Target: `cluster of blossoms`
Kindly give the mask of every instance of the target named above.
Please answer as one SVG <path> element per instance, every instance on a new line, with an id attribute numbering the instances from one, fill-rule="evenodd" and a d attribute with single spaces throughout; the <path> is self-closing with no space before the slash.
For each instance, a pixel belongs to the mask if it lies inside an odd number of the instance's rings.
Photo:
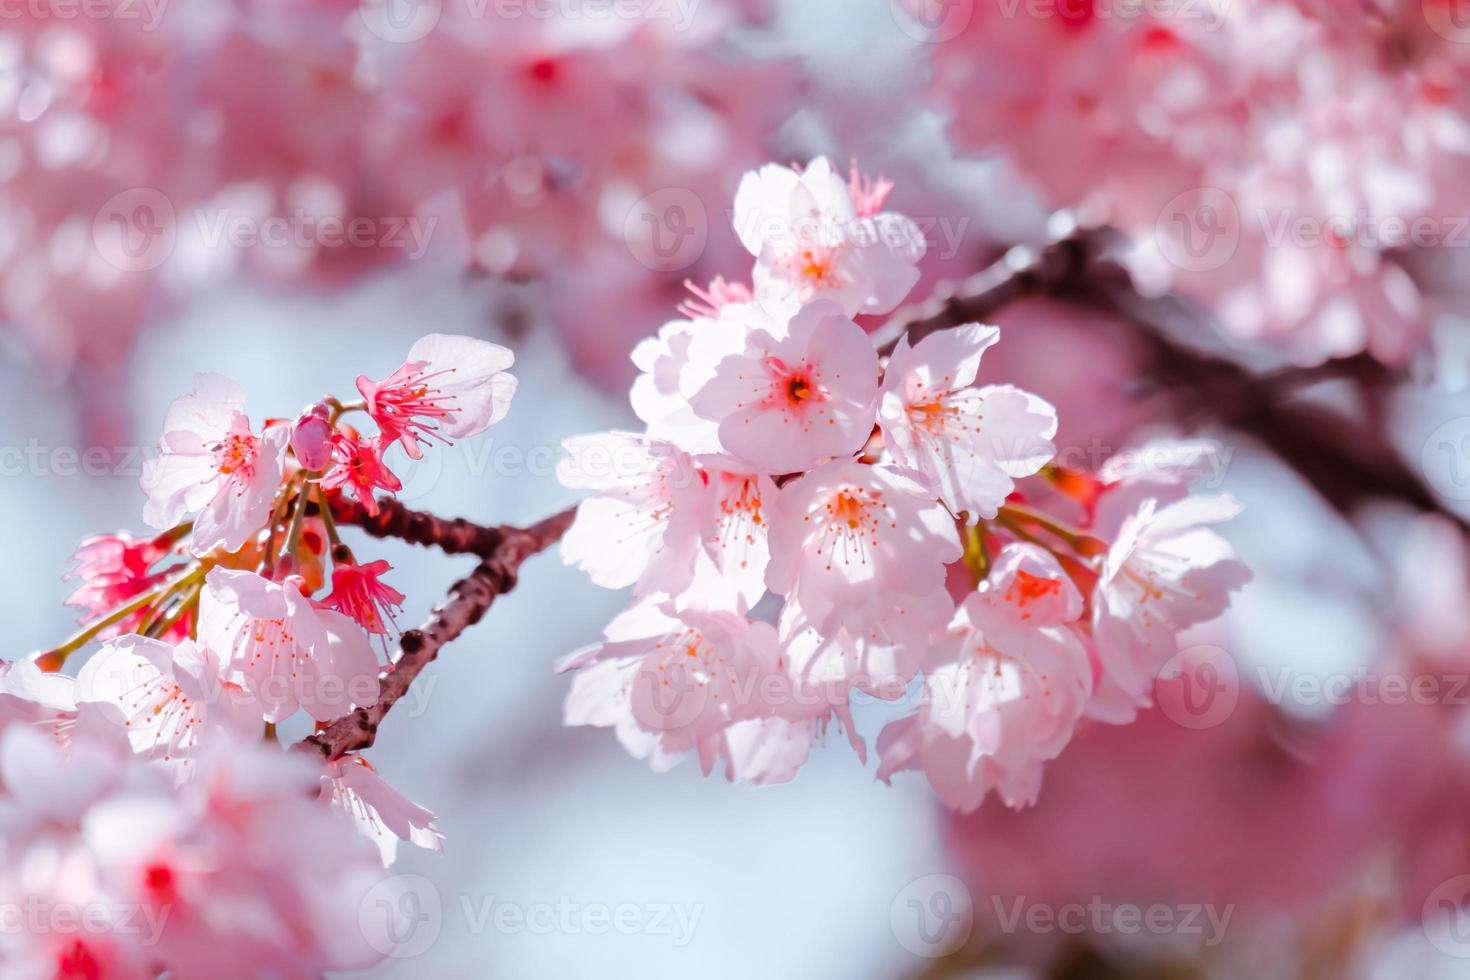
<path id="1" fill-rule="evenodd" d="M 1088 219 L 1109 222 L 1130 233 L 1136 247 L 1128 259 L 1140 282 L 1154 289 L 1173 288 L 1206 306 L 1229 332 L 1241 340 L 1274 344 L 1303 362 L 1364 351 L 1399 365 L 1424 352 L 1442 302 L 1411 273 L 1413 253 L 1470 243 L 1461 177 L 1470 147 L 1470 49 L 1453 0 L 1376 0 L 1346 6 L 1294 0 L 1131 5 L 1084 0 L 1022 3 L 1018 9 L 975 3 L 967 21 L 949 23 L 934 51 L 932 95 L 950 115 L 950 134 L 960 148 L 1002 152 L 1054 207 L 1079 207 Z M 920 14 L 936 6 L 931 0 L 909 0 Z"/>
<path id="2" fill-rule="evenodd" d="M 1191 494 L 1189 483 L 1214 449 L 1194 442 L 1152 446 L 1143 469 L 1119 460 L 1090 475 L 1052 466 L 1057 418 L 1049 403 L 1007 384 L 976 385 L 984 352 L 1000 339 L 997 327 L 968 323 L 899 344 L 884 358 L 861 323 L 893 310 L 913 285 L 924 246 L 909 218 L 883 209 L 892 185 L 854 173 L 846 180 L 819 158 L 800 171 L 772 164 L 745 176 L 736 195 L 733 224 L 755 261 L 750 284 L 718 281 L 632 354 L 641 371 L 630 397 L 647 430 L 571 438 L 559 474 L 564 485 L 590 491 L 563 543 L 563 557 L 605 588 L 632 587 L 634 604 L 606 628 L 605 641 L 564 661 L 576 673 L 566 706 L 567 723 L 613 727 L 628 750 L 662 770 L 695 749 L 706 772 L 722 761 L 728 777 L 757 783 L 789 780 L 834 719 L 866 758 L 849 709 L 854 694 L 897 701 L 921 685 L 917 709 L 887 726 L 878 738 L 879 776 L 920 768 L 947 804 L 970 811 L 993 789 L 1011 806 L 1035 800 L 1044 763 L 1062 751 L 1084 716 L 1121 724 L 1150 702 L 1154 678 L 1177 649 L 1177 632 L 1219 615 L 1247 574 L 1211 526 L 1237 513 L 1229 497 Z"/>
<path id="3" fill-rule="evenodd" d="M 576 336 L 589 364 L 622 345 L 679 287 L 679 275 L 654 275 L 624 228 L 640 199 L 667 187 L 709 193 L 762 156 L 761 140 L 791 107 L 796 73 L 779 65 L 756 65 L 726 40 L 736 26 L 760 23 L 763 5 L 751 0 L 708 0 L 697 4 L 520 2 L 417 4 L 316 0 L 286 8 L 258 0 L 204 0 L 187 4 L 101 0 L 81 16 L 65 4 L 21 4 L 6 12 L 0 66 L 0 302 L 8 330 L 46 366 L 73 372 L 83 397 L 123 364 L 135 331 L 202 285 L 242 273 L 268 281 L 337 283 L 364 270 L 429 254 L 452 271 L 545 283 L 551 322 Z M 585 329 L 587 306 L 629 311 L 629 330 Z M 577 301 L 562 308 L 565 280 L 574 269 Z"/>
<path id="4" fill-rule="evenodd" d="M 472 436 L 504 417 L 515 389 L 509 350 L 468 337 L 428 335 L 412 346 L 406 361 L 383 380 L 358 378 L 359 401 L 322 400 L 296 418 L 251 425 L 239 386 L 219 375 L 197 375 L 193 392 L 170 405 L 159 450 L 144 470 L 145 520 L 160 532 L 148 539 L 113 533 L 84 541 L 75 555 L 80 586 L 68 601 L 82 610 L 81 632 L 39 656 L 0 664 L 0 806 L 6 817 L 0 839 L 0 890 L 8 909 L 31 909 L 35 918 L 19 935 L 7 927 L 0 956 L 23 977 L 308 976 L 370 962 L 376 954 L 356 925 L 357 901 L 395 858 L 399 839 L 438 850 L 433 814 L 403 797 L 356 753 L 326 759 L 276 748 L 276 728 L 302 712 L 318 724 L 377 701 L 385 665 L 373 641 L 386 645 L 403 595 L 385 582 L 386 561 L 359 562 L 338 534 L 333 514 L 349 492 L 375 513 L 375 492 L 398 486 L 386 456 L 396 447 L 417 458 L 428 444 Z M 58 672 L 69 657 L 100 640 L 75 676 Z M 358 413 L 372 420 L 378 432 L 369 438 L 344 421 Z M 66 910 L 86 910 L 84 929 Z"/>

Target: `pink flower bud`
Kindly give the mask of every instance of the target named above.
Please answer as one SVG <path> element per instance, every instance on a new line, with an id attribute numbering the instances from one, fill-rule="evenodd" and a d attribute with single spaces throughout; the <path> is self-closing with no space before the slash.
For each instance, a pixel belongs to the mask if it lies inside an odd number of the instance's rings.
<path id="1" fill-rule="evenodd" d="M 308 470 L 319 471 L 330 465 L 332 454 L 332 428 L 325 405 L 318 403 L 306 408 L 293 424 L 290 445 L 302 467 Z"/>

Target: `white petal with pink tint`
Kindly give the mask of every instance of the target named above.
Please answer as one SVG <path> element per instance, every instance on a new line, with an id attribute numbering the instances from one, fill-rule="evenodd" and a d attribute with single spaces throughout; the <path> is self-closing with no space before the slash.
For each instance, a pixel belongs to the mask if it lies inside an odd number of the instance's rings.
<path id="1" fill-rule="evenodd" d="M 1056 412 L 1041 398 L 1010 386 L 972 387 L 984 350 L 999 340 L 998 328 L 970 324 L 933 333 L 912 349 L 903 337 L 890 359 L 885 373 L 879 416 L 886 447 L 896 462 L 925 474 L 952 512 L 966 514 L 970 524 L 992 517 L 1014 488 L 1013 478 L 1034 474 L 1055 455 Z"/>
<path id="2" fill-rule="evenodd" d="M 878 357 L 866 333 L 831 304 L 819 303 L 802 308 L 789 322 L 786 335 L 778 337 L 763 329 L 750 332 L 744 351 L 721 359 L 713 377 L 701 387 L 689 402 L 697 415 L 716 423 L 722 448 L 765 473 L 780 474 L 802 471 L 830 457 L 850 455 L 862 448 L 872 430 L 877 394 Z"/>
<path id="3" fill-rule="evenodd" d="M 699 471 L 690 456 L 671 445 L 630 433 L 610 432 L 564 440 L 566 455 L 558 465 L 558 478 L 564 486 L 597 491 L 579 506 L 576 519 L 561 542 L 562 560 L 585 570 L 596 584 L 609 588 L 635 587 L 635 594 L 678 593 L 692 580 L 701 529 L 706 526 L 712 501 L 706 475 Z"/>
<path id="4" fill-rule="evenodd" d="M 385 868 L 391 866 L 396 858 L 398 841 L 402 840 L 432 851 L 442 851 L 443 835 L 434 824 L 434 814 L 411 801 L 387 782 L 368 761 L 354 754 L 328 763 L 322 779 L 326 800 L 353 818 L 361 832 L 377 846 Z"/>
<path id="5" fill-rule="evenodd" d="M 843 627 L 856 634 L 878 627 L 895 607 L 912 597 L 922 598 L 944 589 L 945 565 L 960 559 L 962 550 L 952 517 L 924 486 L 891 467 L 840 461 L 821 466 L 782 488 L 772 514 L 772 558 L 767 571 L 767 587 L 798 602 L 816 629 L 830 636 Z"/>

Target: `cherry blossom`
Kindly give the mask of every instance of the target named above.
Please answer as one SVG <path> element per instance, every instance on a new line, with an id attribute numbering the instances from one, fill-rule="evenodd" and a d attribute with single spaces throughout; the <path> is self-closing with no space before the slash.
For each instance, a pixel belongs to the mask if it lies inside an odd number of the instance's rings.
<path id="1" fill-rule="evenodd" d="M 290 447 L 297 460 L 304 469 L 311 471 L 325 470 L 331 462 L 333 430 L 329 407 L 323 403 L 316 403 L 306 408 L 293 424 L 290 440 Z"/>
<path id="2" fill-rule="evenodd" d="M 335 562 L 332 574 L 332 592 L 323 600 L 324 604 L 349 617 L 370 634 L 388 635 L 390 625 L 394 625 L 394 612 L 400 611 L 406 596 L 381 581 L 381 576 L 392 568 L 385 560 L 379 559 L 362 565 L 355 564 L 348 560 Z"/>
<path id="3" fill-rule="evenodd" d="M 577 672 L 565 704 L 565 723 L 614 728 L 620 742 L 635 757 L 648 759 L 655 770 L 667 770 L 691 749 L 697 749 L 702 770 L 708 774 L 722 757 L 732 767 L 726 739 L 735 722 L 762 715 L 761 679 L 777 671 L 779 655 L 774 628 L 736 613 L 690 609 L 676 611 L 670 604 L 645 602 L 631 608 L 608 626 L 603 643 L 567 657 L 557 669 Z"/>
<path id="4" fill-rule="evenodd" d="M 260 703 L 264 720 L 275 724 L 302 709 L 321 722 L 348 711 L 356 699 L 376 696 L 379 664 L 366 635 L 356 623 L 337 611 L 318 606 L 302 593 L 299 576 L 275 584 L 255 573 L 218 568 L 209 572 L 200 603 L 198 638 L 208 648 L 229 657 L 229 666 L 237 672 L 245 689 Z"/>
<path id="5" fill-rule="evenodd" d="M 197 512 L 191 546 L 199 554 L 221 547 L 228 551 L 240 549 L 267 520 L 281 479 L 289 431 L 276 427 L 257 437 L 244 413 L 245 394 L 235 382 L 216 374 L 196 374 L 193 393 L 174 400 L 168 411 L 160 444 L 161 456 L 146 462 L 141 482 L 148 499 L 143 519 L 156 529 L 172 528 L 187 514 Z"/>
<path id="6" fill-rule="evenodd" d="M 1043 763 L 1056 757 L 1071 739 L 1092 691 L 1092 667 L 1083 644 L 1067 626 L 1082 613 L 1082 598 L 1055 558 L 1037 546 L 1019 543 L 1003 550 L 985 583 L 964 601 L 952 625 L 950 641 L 934 654 L 943 663 L 929 670 L 920 711 L 889 725 L 879 737 L 880 776 L 885 779 L 901 769 L 922 768 L 937 793 L 950 806 L 966 813 L 975 810 L 993 788 L 1012 808 L 1034 803 L 1041 788 Z"/>
<path id="7" fill-rule="evenodd" d="M 861 448 L 872 430 L 878 383 L 877 355 L 863 331 L 831 303 L 804 305 L 791 319 L 783 337 L 759 328 L 748 335 L 743 351 L 721 358 L 714 374 L 688 401 L 695 414 L 718 424 L 718 438 L 725 451 L 768 473 L 787 473 L 803 470 L 830 457 L 849 455 Z"/>
<path id="8" fill-rule="evenodd" d="M 34 661 L 22 659 L 0 663 L 0 727 L 17 721 L 34 726 L 49 734 L 59 745 L 70 743 L 78 713 L 74 678 L 41 670 Z"/>
<path id="9" fill-rule="evenodd" d="M 171 766 L 181 781 L 192 771 L 191 753 L 213 730 L 223 726 L 246 738 L 260 732 L 261 712 L 244 690 L 231 680 L 217 654 L 187 638 L 173 644 L 132 634 L 108 641 L 83 667 L 76 680 L 78 703 L 100 707 L 109 720 L 123 728 L 134 751 Z"/>
<path id="10" fill-rule="evenodd" d="M 68 605 L 81 607 L 83 619 L 101 615 L 162 581 L 167 572 L 152 572 L 153 566 L 172 550 L 172 542 L 166 535 L 140 540 L 125 532 L 88 537 L 79 544 L 72 557 L 78 564 L 65 577 L 81 579 L 81 585 L 64 601 Z"/>
<path id="11" fill-rule="evenodd" d="M 832 300 L 848 315 L 887 313 L 896 307 L 918 280 L 917 265 L 926 248 L 922 234 L 911 220 L 894 212 L 868 213 L 888 196 L 860 184 L 858 201 L 825 157 L 818 157 L 800 171 L 772 163 L 744 177 L 736 193 L 733 220 L 740 241 L 757 260 L 754 270 L 754 292 L 757 299 Z"/>
<path id="12" fill-rule="evenodd" d="M 812 625 L 828 636 L 841 627 L 857 632 L 877 627 L 909 597 L 922 598 L 943 588 L 946 564 L 959 560 L 962 551 L 952 518 L 923 486 L 905 473 L 887 466 L 838 461 L 821 466 L 782 488 L 772 509 L 772 540 L 783 545 L 774 549 L 766 576 L 769 589 L 798 603 Z"/>
<path id="13" fill-rule="evenodd" d="M 364 439 L 352 427 L 342 425 L 331 438 L 333 462 L 318 482 L 326 490 L 347 490 L 354 494 L 370 514 L 376 514 L 378 509 L 376 493 L 380 489 L 392 493 L 402 489 L 402 481 L 382 462 L 379 446 L 376 442 Z"/>
<path id="14" fill-rule="evenodd" d="M 381 874 L 375 851 L 342 813 L 314 802 L 320 776 L 309 762 L 249 741 L 222 740 L 200 752 L 196 776 L 174 793 L 143 779 L 92 804 L 80 822 L 80 840 L 90 857 L 103 892 L 127 907 L 169 909 L 152 940 L 149 958 L 178 974 L 246 977 L 266 975 L 290 976 L 370 966 L 381 958 L 358 926 L 357 907 Z"/>
<path id="15" fill-rule="evenodd" d="M 442 849 L 443 834 L 434 826 L 434 814 L 409 800 L 387 783 L 371 764 L 358 755 L 329 762 L 322 777 L 323 798 L 352 817 L 363 834 L 377 845 L 384 867 L 390 867 L 396 858 L 397 846 L 400 839 L 435 852 Z"/>
<path id="16" fill-rule="evenodd" d="M 1005 384 L 972 388 L 984 351 L 999 340 L 999 329 L 970 324 L 930 335 L 912 348 L 903 337 L 889 360 L 885 373 L 879 415 L 886 447 L 897 463 L 923 473 L 938 490 L 940 498 L 956 514 L 965 514 L 969 523 L 995 516 L 998 507 L 1012 491 L 1015 478 L 1034 475 L 1056 452 L 1050 441 L 1057 429 L 1055 409 L 1038 397 Z"/>
<path id="17" fill-rule="evenodd" d="M 691 457 L 671 445 L 630 433 L 613 432 L 565 440 L 566 456 L 558 466 L 558 477 L 564 486 L 595 491 L 578 509 L 577 519 L 562 541 L 562 559 L 585 570 L 595 583 L 608 589 L 634 586 L 636 594 L 679 593 L 691 582 L 700 538 L 712 500 L 706 474 L 697 470 Z"/>
<path id="18" fill-rule="evenodd" d="M 1110 721 L 1132 721 L 1137 709 L 1152 704 L 1152 687 L 1161 669 L 1178 648 L 1177 632 L 1216 617 L 1226 608 L 1230 592 L 1243 586 L 1250 576 L 1231 548 L 1210 526 L 1228 520 L 1240 512 L 1241 505 L 1226 494 L 1143 499 L 1121 522 L 1102 564 L 1092 603 L 1092 632 L 1102 670 L 1097 696 L 1088 708 L 1095 717 Z M 1106 518 L 1107 493 L 1099 505 L 1099 513 Z M 1177 486 L 1174 494 L 1187 494 L 1187 489 Z"/>
<path id="19" fill-rule="evenodd" d="M 430 333 L 412 345 L 405 363 L 382 381 L 375 381 L 359 375 L 357 388 L 366 400 L 367 410 L 381 430 L 384 446 L 396 440 L 413 459 L 421 458 L 424 439 L 446 442 L 475 435 L 504 418 L 516 389 L 516 379 L 508 373 L 515 356 L 505 347 L 468 337 Z"/>

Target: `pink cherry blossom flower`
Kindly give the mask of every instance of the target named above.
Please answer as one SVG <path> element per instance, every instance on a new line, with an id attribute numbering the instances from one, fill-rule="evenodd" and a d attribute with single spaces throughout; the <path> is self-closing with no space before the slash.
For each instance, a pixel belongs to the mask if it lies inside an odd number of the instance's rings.
<path id="1" fill-rule="evenodd" d="M 237 673 L 243 686 L 261 704 L 263 720 L 277 723 L 301 709 L 318 721 L 327 721 L 376 696 L 379 663 L 366 634 L 355 622 L 337 611 L 315 605 L 302 591 L 299 576 L 274 583 L 254 573 L 217 568 L 209 571 L 200 604 L 198 635 L 203 646 L 229 656 L 229 666 Z"/>
<path id="2" fill-rule="evenodd" d="M 292 425 L 290 446 L 302 468 L 311 471 L 323 471 L 331 462 L 333 446 L 332 442 L 333 428 L 330 418 L 330 411 L 324 403 L 319 402 L 307 407 Z"/>
<path id="3" fill-rule="evenodd" d="M 981 588 L 966 599 L 956 616 L 949 640 L 935 656 L 949 661 L 928 671 L 921 708 L 914 714 L 889 724 L 879 737 L 880 777 L 887 781 L 896 770 L 920 768 L 946 805 L 967 813 L 976 809 L 992 789 L 1012 808 L 1033 804 L 1041 787 L 1043 763 L 1058 756 L 1071 738 L 1093 688 L 1092 666 L 1084 646 L 1067 625 L 1082 613 L 1082 598 L 1053 556 L 1035 545 L 1007 545 Z"/>
<path id="4" fill-rule="evenodd" d="M 332 437 L 331 441 L 334 457 L 331 467 L 320 479 L 320 485 L 327 490 L 346 490 L 354 494 L 369 514 L 376 515 L 379 510 L 375 492 L 381 489 L 393 494 L 402 489 L 402 482 L 382 461 L 379 447 L 389 445 L 363 439 L 353 428 L 343 425 Z"/>
<path id="5" fill-rule="evenodd" d="M 267 523 L 283 471 L 289 429 L 279 426 L 255 436 L 244 412 L 244 393 L 236 383 L 218 374 L 197 374 L 192 394 L 176 399 L 169 408 L 160 445 L 161 456 L 146 462 L 140 483 L 148 496 L 143 519 L 156 529 L 172 528 L 187 513 L 199 512 L 193 527 L 192 548 L 199 555 L 214 549 L 238 550 Z"/>
<path id="6" fill-rule="evenodd" d="M 771 559 L 767 572 L 768 588 L 797 602 L 815 629 L 828 636 L 844 627 L 855 634 L 880 627 L 891 612 L 915 597 L 922 603 L 930 594 L 944 591 L 945 565 L 960 559 L 962 551 L 953 518 L 926 488 L 906 474 L 889 466 L 872 466 L 850 461 L 832 461 L 780 489 L 771 517 Z"/>
<path id="7" fill-rule="evenodd" d="M 138 932 L 132 939 L 145 947 L 148 962 L 177 976 L 296 977 L 368 967 L 382 957 L 359 925 L 358 909 L 382 874 L 375 849 L 356 832 L 343 814 L 317 802 L 321 772 L 306 759 L 259 742 L 225 736 L 200 747 L 195 777 L 173 791 L 133 765 L 126 784 L 90 805 L 81 820 L 78 841 L 95 867 L 96 889 L 123 907 L 151 912 L 152 930 Z"/>
<path id="8" fill-rule="evenodd" d="M 81 585 L 65 600 L 65 604 L 82 608 L 82 620 L 104 614 L 165 579 L 166 572 L 151 572 L 152 566 L 172 550 L 172 542 L 166 535 L 140 541 L 125 532 L 88 537 L 79 544 L 71 558 L 78 564 L 64 577 L 81 579 Z M 141 617 L 141 612 L 119 627 L 120 631 Z"/>
<path id="9" fill-rule="evenodd" d="M 711 468 L 704 471 L 709 482 L 713 506 L 706 508 L 706 522 L 700 530 L 700 542 L 723 580 L 735 590 L 748 607 L 753 607 L 765 592 L 765 576 L 770 557 L 768 508 L 778 492 L 774 482 L 765 475 Z"/>
<path id="10" fill-rule="evenodd" d="M 872 432 L 878 385 L 877 354 L 866 334 L 831 303 L 813 303 L 794 314 L 783 337 L 761 328 L 749 333 L 743 351 L 720 359 L 714 374 L 689 401 L 696 415 L 718 423 L 718 437 L 725 451 L 770 474 L 798 472 L 829 458 L 857 453 Z"/>
<path id="11" fill-rule="evenodd" d="M 352 755 L 328 763 L 322 778 L 323 799 L 352 817 L 361 832 L 378 847 L 384 867 L 390 867 L 396 858 L 398 841 L 402 840 L 432 851 L 442 851 L 443 835 L 434 824 L 434 814 L 412 802 L 391 786 L 365 758 Z"/>
<path id="12" fill-rule="evenodd" d="M 578 672 L 565 702 L 565 723 L 614 728 L 620 742 L 634 757 L 647 759 L 656 771 L 665 771 L 691 749 L 697 750 L 702 770 L 708 774 L 719 759 L 726 759 L 728 775 L 733 778 L 726 736 L 738 721 L 774 714 L 761 700 L 761 678 L 773 676 L 780 664 L 775 632 L 769 624 L 751 621 L 739 613 L 691 609 L 677 610 L 670 604 L 644 601 L 608 624 L 603 643 L 569 656 L 557 669 Z"/>
<path id="13" fill-rule="evenodd" d="M 679 313 L 689 319 L 718 319 L 727 307 L 745 305 L 753 302 L 756 298 L 750 287 L 741 282 L 728 282 L 721 276 L 716 276 L 707 287 L 700 287 L 691 280 L 686 280 L 684 285 L 694 298 L 682 301 L 678 306 Z"/>
<path id="14" fill-rule="evenodd" d="M 875 179 L 862 174 L 855 163 L 851 164 L 848 185 L 849 195 L 856 213 L 859 218 L 871 217 L 880 213 L 894 187 L 894 183 L 881 175 Z"/>
<path id="15" fill-rule="evenodd" d="M 965 514 L 970 525 L 993 517 L 1014 487 L 1013 479 L 1034 474 L 1056 454 L 1051 439 L 1057 431 L 1056 411 L 1039 397 L 1005 384 L 972 388 L 984 350 L 999 340 L 999 328 L 969 324 L 933 333 L 911 348 L 904 336 L 888 362 L 878 416 L 886 447 L 896 463 L 924 473 L 953 514 Z"/>
<path id="16" fill-rule="evenodd" d="M 803 303 L 818 299 L 834 300 L 848 316 L 888 313 L 897 306 L 918 280 L 917 263 L 927 249 L 921 232 L 911 220 L 894 212 L 860 215 L 848 185 L 821 156 L 799 172 L 773 163 L 744 176 L 737 190 L 733 217 L 737 236 L 749 252 L 758 258 L 753 275 L 756 299 L 794 300 Z M 864 210 L 886 195 L 886 191 L 861 197 Z"/>
<path id="17" fill-rule="evenodd" d="M 222 725 L 245 737 L 259 734 L 262 713 L 240 686 L 230 681 L 216 653 L 187 638 L 175 644 L 129 634 L 110 641 L 84 665 L 76 680 L 78 704 L 97 707 L 109 721 L 122 727 L 134 751 L 171 768 L 180 782 L 192 772 L 191 752 L 215 729 Z"/>
<path id="18" fill-rule="evenodd" d="M 391 567 L 387 561 L 380 559 L 361 565 L 347 561 L 334 563 L 332 575 L 332 592 L 324 599 L 324 604 L 348 616 L 369 633 L 387 636 L 390 625 L 395 626 L 395 612 L 400 611 L 405 598 L 403 594 L 379 580 Z"/>
<path id="19" fill-rule="evenodd" d="M 1092 600 L 1092 634 L 1103 673 L 1089 714 L 1101 720 L 1117 723 L 1132 721 L 1139 708 L 1148 707 L 1158 673 L 1178 649 L 1177 634 L 1186 628 L 1218 617 L 1228 605 L 1230 592 L 1243 586 L 1251 577 L 1228 543 L 1207 526 L 1234 518 L 1242 508 L 1231 496 L 1221 495 L 1186 496 L 1168 503 L 1149 496 L 1123 521 L 1103 562 Z"/>
<path id="20" fill-rule="evenodd" d="M 943 588 L 919 594 L 896 596 L 865 630 L 841 626 L 829 633 L 817 628 L 797 600 L 787 600 L 780 613 L 779 628 L 784 663 L 799 701 L 808 704 L 819 704 L 845 710 L 852 694 L 857 693 L 884 700 L 903 698 L 911 681 L 932 662 L 935 645 L 943 637 L 954 614 L 954 602 Z"/>
<path id="21" fill-rule="evenodd" d="M 0 729 L 17 721 L 40 729 L 61 746 L 70 742 L 78 714 L 75 679 L 66 675 L 42 670 L 33 660 L 22 660 L 0 663 Z"/>
<path id="22" fill-rule="evenodd" d="M 410 348 L 406 362 L 381 382 L 363 376 L 357 378 L 357 387 L 366 400 L 368 411 L 380 428 L 384 446 L 396 440 L 414 460 L 422 456 L 421 441 L 430 438 L 445 443 L 475 435 L 504 418 L 516 389 L 516 379 L 507 372 L 514 362 L 514 355 L 504 347 L 485 341 L 457 335 L 428 334 Z"/>
<path id="23" fill-rule="evenodd" d="M 706 525 L 712 500 L 707 475 L 696 468 L 691 457 L 667 443 L 624 432 L 610 432 L 565 440 L 566 457 L 558 464 L 558 479 L 566 487 L 596 491 L 580 504 L 575 521 L 561 542 L 562 560 L 587 572 L 594 583 L 606 588 L 634 587 L 635 595 L 658 593 L 679 594 L 692 580 L 701 531 Z"/>
<path id="24" fill-rule="evenodd" d="M 669 441 L 690 454 L 720 453 L 719 422 L 698 416 L 690 406 L 690 399 L 710 380 L 722 358 L 744 351 L 755 312 L 743 306 L 726 308 L 728 315 L 716 318 L 672 321 L 664 325 L 656 336 L 643 339 L 634 349 L 630 358 L 641 372 L 633 383 L 629 399 L 636 414 L 646 425 L 646 434 L 651 438 Z"/>

